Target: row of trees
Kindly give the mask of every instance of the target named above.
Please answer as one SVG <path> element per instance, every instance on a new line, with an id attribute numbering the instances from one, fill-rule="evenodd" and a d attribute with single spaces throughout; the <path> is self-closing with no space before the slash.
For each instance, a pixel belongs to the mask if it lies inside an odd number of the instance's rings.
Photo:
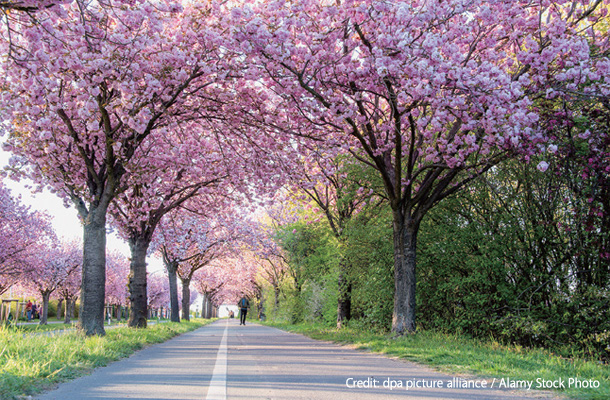
<path id="1" fill-rule="evenodd" d="M 242 265 L 233 246 L 244 232 L 238 232 L 239 227 L 230 228 L 216 221 L 214 226 L 208 225 L 211 219 L 203 219 L 191 213 L 172 214 L 158 231 L 151 249 L 163 257 L 169 278 L 156 274 L 147 274 L 147 293 L 148 307 L 154 309 L 167 308 L 171 303 L 171 319 L 179 322 L 178 312 L 182 307 L 182 318 L 189 320 L 190 306 L 197 296 L 189 290 L 192 282 L 211 306 L 217 306 L 225 300 L 236 301 L 241 292 L 235 290 L 249 286 L 237 280 L 245 277 L 247 283 L 255 279 L 247 274 L 249 269 Z M 0 278 L 0 296 L 13 287 L 26 297 L 35 296 L 42 300 L 40 324 L 47 324 L 48 305 L 52 295 L 65 307 L 64 322 L 69 323 L 74 314 L 74 306 L 80 294 L 83 247 L 77 242 L 68 242 L 58 239 L 51 225 L 49 216 L 31 211 L 20 203 L 0 181 L 0 194 L 3 200 L 0 215 L 0 240 L 2 252 Z M 122 311 L 127 306 L 128 290 L 129 260 L 117 252 L 111 252 L 106 256 L 105 304 L 116 310 L 116 318 L 120 320 L 123 316 Z M 176 276 L 181 280 L 182 292 L 177 291 Z"/>
<path id="2" fill-rule="evenodd" d="M 609 187 L 607 166 L 593 170 L 589 164 L 609 155 L 610 143 L 607 137 L 593 139 L 574 120 L 565 125 L 564 145 L 551 145 L 529 163 L 510 161 L 493 169 L 474 182 L 469 190 L 453 195 L 432 211 L 422 225 L 417 276 L 419 327 L 464 333 L 483 338 L 495 337 L 507 342 L 528 346 L 546 346 L 571 357 L 575 352 L 596 358 L 608 359 L 609 316 L 610 258 L 608 243 L 610 235 L 605 194 Z M 326 186 L 296 186 L 291 199 L 283 200 L 292 207 L 277 209 L 270 213 L 273 223 L 269 235 L 276 247 L 261 276 L 266 282 L 265 292 L 276 301 L 270 303 L 272 317 L 294 322 L 315 321 L 340 326 L 349 318 L 351 325 L 384 331 L 391 329 L 393 293 L 387 289 L 392 282 L 389 206 L 375 192 L 381 185 L 371 173 L 344 162 L 340 169 L 345 184 L 339 189 L 330 178 Z M 597 120 L 606 124 L 610 119 L 610 108 L 592 99 L 587 106 L 596 109 Z M 543 172 L 536 165 L 544 160 L 550 168 Z M 335 198 L 329 205 L 319 199 L 330 195 Z M 341 221 L 341 235 L 337 235 L 337 221 Z"/>
<path id="3" fill-rule="evenodd" d="M 130 311 L 129 326 L 146 327 L 147 299 L 146 257 L 155 231 L 164 215 L 179 207 L 212 214 L 223 209 L 234 198 L 235 186 L 243 185 L 248 171 L 260 172 L 260 168 L 248 168 L 249 161 L 260 162 L 253 147 L 241 151 L 236 141 L 232 152 L 226 149 L 226 138 L 217 136 L 214 109 L 223 104 L 223 88 L 230 60 L 223 58 L 210 6 L 193 4 L 187 11 L 177 2 L 76 2 L 52 2 L 45 8 L 14 9 L 6 14 L 2 45 L 6 55 L 3 66 L 6 73 L 3 83 L 3 118 L 9 122 L 6 148 L 16 154 L 10 169 L 14 176 L 27 176 L 42 185 L 46 185 L 76 207 L 84 227 L 80 322 L 87 334 L 103 334 L 106 268 L 105 239 L 108 217 L 128 242 L 131 250 L 129 281 Z M 238 196 L 247 196 L 251 188 L 244 188 Z M 197 204 L 185 204 L 196 197 Z M 237 161 L 242 168 L 233 171 Z"/>
<path id="4" fill-rule="evenodd" d="M 46 324 L 50 295 L 55 294 L 65 302 L 67 311 L 78 296 L 80 275 L 80 267 L 82 263 L 82 253 L 78 244 L 73 242 L 64 242 L 57 237 L 51 225 L 48 215 L 32 211 L 21 203 L 19 199 L 12 196 L 10 192 L 0 179 L 0 195 L 1 199 L 0 214 L 0 295 L 8 291 L 13 285 L 18 284 L 25 290 L 36 293 L 42 300 L 41 318 L 39 323 Z M 65 318 L 69 318 L 69 311 Z"/>
<path id="5" fill-rule="evenodd" d="M 271 0 L 257 3 L 124 0 L 94 2 L 78 1 L 45 2 L 44 7 L 18 6 L 18 2 L 3 3 L 4 22 L 0 43 L 3 49 L 1 115 L 7 135 L 5 147 L 16 155 L 10 168 L 14 176 L 27 176 L 53 190 L 77 208 L 85 230 L 80 321 L 87 334 L 103 334 L 106 223 L 109 218 L 131 245 L 129 326 L 146 326 L 146 255 L 164 218 L 180 209 L 206 216 L 244 214 L 262 198 L 286 183 L 297 186 L 323 210 L 337 240 L 343 240 L 345 226 L 367 201 L 390 206 L 394 281 L 384 292 L 393 294 L 392 329 L 397 335 L 415 331 L 417 237 L 426 215 L 444 199 L 453 196 L 505 160 L 516 157 L 528 160 L 559 143 L 556 134 L 578 118 L 581 131 L 595 142 L 608 137 L 602 125 L 581 114 L 578 99 L 602 102 L 608 95 L 609 62 L 605 3 L 601 0 L 531 2 L 527 1 L 419 1 L 391 3 L 373 0 L 335 2 Z M 349 316 L 348 261 L 344 258 L 337 278 L 339 323 Z M 344 199 L 341 193 L 353 183 L 342 164 L 367 172 L 354 196 Z M 177 257 L 168 252 L 167 263 L 197 261 L 194 253 L 179 251 Z M 589 167 L 604 163 L 606 150 L 595 150 L 600 158 Z M 540 170 L 548 168 L 548 161 L 540 161 Z"/>

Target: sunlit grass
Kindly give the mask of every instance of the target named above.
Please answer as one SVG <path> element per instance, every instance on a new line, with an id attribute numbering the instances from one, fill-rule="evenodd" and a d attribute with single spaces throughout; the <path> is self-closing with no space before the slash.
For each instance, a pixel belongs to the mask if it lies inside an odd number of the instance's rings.
<path id="1" fill-rule="evenodd" d="M 427 331 L 419 331 L 415 334 L 394 338 L 388 335 L 347 328 L 339 330 L 315 325 L 294 325 L 271 323 L 265 324 L 285 330 L 304 334 L 315 339 L 331 341 L 338 343 L 355 345 L 356 348 L 398 357 L 436 367 L 441 371 L 450 373 L 475 375 L 483 377 L 534 381 L 535 388 L 537 379 L 552 380 L 563 379 L 566 383 L 569 378 L 598 381 L 600 387 L 595 389 L 567 388 L 560 392 L 570 398 L 595 400 L 610 399 L 610 367 L 597 362 L 580 359 L 565 359 L 539 349 L 527 349 L 517 346 L 505 346 L 493 341 L 482 341 L 456 335 Z"/>
<path id="2" fill-rule="evenodd" d="M 176 335 L 196 329 L 212 321 L 199 319 L 190 322 L 154 324 L 145 329 L 134 329 L 123 327 L 107 330 L 105 337 L 86 337 L 78 331 L 74 331 L 58 335 L 44 336 L 33 336 L 20 329 L 0 328 L 0 399 L 14 399 L 19 396 L 33 394 L 51 386 L 56 383 L 77 377 L 93 369 L 128 356 L 139 349 L 155 343 L 161 343 Z"/>

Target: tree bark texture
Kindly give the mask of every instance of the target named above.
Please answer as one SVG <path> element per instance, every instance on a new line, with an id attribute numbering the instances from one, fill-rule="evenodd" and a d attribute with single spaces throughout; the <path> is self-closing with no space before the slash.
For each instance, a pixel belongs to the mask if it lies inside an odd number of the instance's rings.
<path id="1" fill-rule="evenodd" d="M 180 322 L 179 307 L 178 295 L 177 286 L 177 263 L 172 263 L 166 266 L 169 280 L 170 300 L 170 320 L 173 322 Z"/>
<path id="2" fill-rule="evenodd" d="M 394 219 L 393 223 L 394 249 L 394 278 L 395 284 L 394 307 L 392 325 L 392 331 L 396 334 L 401 335 L 415 332 L 416 328 L 416 322 L 415 318 L 416 308 L 416 242 L 419 223 L 411 218 L 405 218 L 400 212 L 394 211 L 393 215 Z"/>
<path id="3" fill-rule="evenodd" d="M 70 298 L 66 298 L 65 301 L 65 307 L 64 324 L 69 324 L 71 321 L 71 313 L 70 311 L 72 306 L 72 302 Z"/>
<path id="4" fill-rule="evenodd" d="M 276 312 L 277 311 L 279 307 L 280 297 L 280 289 L 279 285 L 275 284 L 273 285 L 274 295 L 274 312 Z"/>
<path id="5" fill-rule="evenodd" d="M 202 308 L 202 317 L 206 319 L 210 319 L 211 317 L 211 313 L 209 295 L 208 293 L 204 293 L 203 295 Z"/>
<path id="6" fill-rule="evenodd" d="M 129 282 L 128 284 L 130 296 L 130 311 L 128 323 L 128 327 L 139 328 L 145 328 L 147 325 L 147 283 L 146 260 L 146 256 L 151 239 L 143 238 L 131 238 L 129 241 L 131 256 Z"/>
<path id="7" fill-rule="evenodd" d="M 58 301 L 57 310 L 57 316 L 56 316 L 58 320 L 62 318 L 64 313 L 63 302 L 64 300 L 60 298 Z"/>
<path id="8" fill-rule="evenodd" d="M 182 319 L 186 321 L 190 321 L 190 279 L 181 279 L 182 289 Z"/>
<path id="9" fill-rule="evenodd" d="M 258 318 L 259 320 L 263 320 L 266 318 L 264 306 L 264 298 L 262 292 L 263 291 L 260 291 L 257 297 L 257 304 Z"/>
<path id="10" fill-rule="evenodd" d="M 48 317 L 48 311 L 49 303 L 51 292 L 47 291 L 45 291 L 41 293 L 43 300 L 43 306 L 40 315 L 40 320 L 39 324 L 42 325 L 47 325 Z"/>
<path id="11" fill-rule="evenodd" d="M 82 281 L 81 285 L 79 322 L 81 327 L 87 336 L 96 335 L 105 335 L 104 324 L 105 279 L 106 256 L 105 252 L 106 248 L 106 208 L 99 208 L 90 210 L 84 224 Z"/>
<path id="12" fill-rule="evenodd" d="M 204 297 L 202 306 L 203 314 L 205 319 L 210 319 L 211 317 L 210 308 L 210 304 L 209 297 L 208 293 L 204 293 Z"/>

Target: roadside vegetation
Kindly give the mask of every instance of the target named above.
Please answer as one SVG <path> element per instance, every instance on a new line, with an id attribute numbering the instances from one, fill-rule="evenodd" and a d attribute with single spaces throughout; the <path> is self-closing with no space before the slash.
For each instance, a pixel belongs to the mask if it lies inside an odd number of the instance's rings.
<path id="1" fill-rule="evenodd" d="M 266 271 L 259 308 L 269 322 L 322 339 L 342 342 L 436 366 L 446 371 L 516 379 L 564 379 L 572 377 L 599 380 L 601 387 L 590 390 L 564 390 L 565 394 L 575 398 L 610 399 L 610 291 L 610 271 L 606 251 L 610 239 L 608 222 L 590 210 L 597 201 L 584 196 L 591 191 L 591 182 L 573 178 L 582 166 L 555 164 L 557 172 L 544 174 L 536 169 L 538 159 L 528 163 L 510 161 L 492 170 L 471 185 L 471 189 L 446 199 L 432 210 L 422 222 L 418 238 L 416 279 L 417 333 L 391 340 L 394 299 L 394 280 L 391 211 L 384 201 L 372 195 L 366 202 L 355 202 L 365 185 L 376 193 L 381 185 L 372 174 L 345 163 L 341 170 L 355 183 L 337 189 L 336 198 L 328 208 L 331 220 L 321 213 L 319 202 L 303 207 L 295 195 L 292 208 L 274 217 L 275 258 L 262 259 L 261 264 Z M 340 219 L 342 228 L 339 235 L 330 223 Z M 348 214 L 355 204 L 359 205 L 358 214 Z M 560 170 L 570 168 L 572 173 L 560 174 Z"/>
<path id="2" fill-rule="evenodd" d="M 17 332 L 28 333 L 37 333 L 53 331 L 60 331 L 70 329 L 75 329 L 77 324 L 77 320 L 73 322 L 68 324 L 62 323 L 55 323 L 43 325 L 38 324 L 18 325 L 8 325 L 4 328 L 10 330 Z M 127 322 L 125 320 L 117 322 L 117 320 L 113 320 L 109 323 L 107 319 L 104 323 L 104 326 L 108 327 L 115 326 L 126 326 Z M 167 322 L 166 318 L 161 320 L 155 319 L 149 319 L 148 324 L 155 324 L 161 321 L 163 322 Z"/>
<path id="3" fill-rule="evenodd" d="M 574 388 L 556 391 L 573 399 L 603 400 L 610 398 L 610 370 L 606 364 L 580 359 L 567 359 L 541 349 L 525 349 L 519 346 L 504 346 L 493 340 L 482 340 L 469 338 L 462 335 L 449 334 L 420 330 L 415 334 L 395 338 L 388 334 L 378 333 L 356 328 L 345 327 L 341 329 L 329 328 L 323 325 L 307 323 L 298 324 L 276 323 L 264 324 L 291 332 L 303 334 L 314 339 L 329 341 L 346 345 L 353 345 L 358 349 L 384 354 L 432 366 L 442 372 L 461 375 L 475 375 L 479 377 L 533 381 L 533 389 L 538 379 L 549 381 L 556 381 L 561 378 L 567 383 L 569 378 L 577 378 L 581 381 L 599 381 L 599 388 L 590 389 L 582 388 Z"/>
<path id="4" fill-rule="evenodd" d="M 104 337 L 96 336 L 86 337 L 83 333 L 76 331 L 58 335 L 33 337 L 23 333 L 28 333 L 32 330 L 17 328 L 0 328 L 0 399 L 17 399 L 24 396 L 38 393 L 43 390 L 48 389 L 61 382 L 76 378 L 89 372 L 93 369 L 128 356 L 134 352 L 150 345 L 163 342 L 175 336 L 199 328 L 214 320 L 197 319 L 178 323 L 165 323 L 152 325 L 145 329 L 138 329 L 123 327 L 108 330 Z"/>

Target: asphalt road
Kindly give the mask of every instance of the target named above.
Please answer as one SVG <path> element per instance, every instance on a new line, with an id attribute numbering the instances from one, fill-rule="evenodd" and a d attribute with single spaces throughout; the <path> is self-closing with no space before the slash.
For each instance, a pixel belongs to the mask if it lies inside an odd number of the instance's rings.
<path id="1" fill-rule="evenodd" d="M 548 394 L 537 391 L 488 389 L 493 380 L 486 381 L 487 388 L 473 388 L 472 385 L 483 386 L 482 380 L 473 378 L 456 378 L 438 373 L 427 367 L 367 353 L 254 324 L 239 326 L 238 320 L 223 320 L 143 350 L 129 358 L 95 370 L 92 374 L 61 385 L 56 389 L 36 398 L 45 400 L 132 399 L 179 399 L 183 400 L 266 399 L 338 400 L 343 399 L 369 400 L 402 398 L 431 400 L 436 399 L 501 400 L 516 399 L 549 398 Z"/>

